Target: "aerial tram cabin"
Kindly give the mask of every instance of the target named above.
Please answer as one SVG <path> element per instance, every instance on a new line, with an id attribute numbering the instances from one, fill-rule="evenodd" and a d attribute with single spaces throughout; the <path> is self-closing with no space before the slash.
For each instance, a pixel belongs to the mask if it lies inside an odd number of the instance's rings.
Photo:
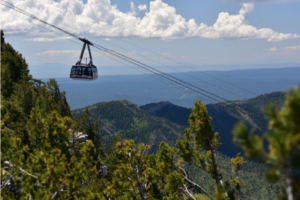
<path id="1" fill-rule="evenodd" d="M 81 52 L 80 57 L 76 64 L 72 66 L 70 74 L 70 78 L 74 80 L 84 80 L 88 81 L 97 80 L 98 78 L 98 76 L 97 67 L 93 65 L 91 52 L 90 49 L 89 45 L 93 45 L 92 43 L 85 39 L 81 39 L 80 37 L 80 40 L 84 42 L 84 44 Z M 90 60 L 91 61 L 87 64 L 85 64 L 81 63 L 82 59 L 86 46 L 87 46 L 89 54 Z"/>

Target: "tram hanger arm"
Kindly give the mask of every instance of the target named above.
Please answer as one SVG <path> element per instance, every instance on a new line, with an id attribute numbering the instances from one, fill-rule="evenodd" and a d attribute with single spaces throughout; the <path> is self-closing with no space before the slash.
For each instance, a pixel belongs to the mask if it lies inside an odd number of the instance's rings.
<path id="1" fill-rule="evenodd" d="M 85 49 L 86 45 L 85 41 L 81 52 L 80 57 L 77 63 L 75 64 L 81 64 L 81 62 Z"/>
<path id="2" fill-rule="evenodd" d="M 92 61 L 91 51 L 90 50 L 89 45 L 93 45 L 92 46 L 94 45 L 88 40 L 84 38 L 79 38 L 79 41 L 80 39 L 83 43 L 84 41 L 84 44 L 81 52 L 80 57 L 77 63 L 75 64 L 81 64 L 81 61 L 87 44 L 88 48 L 90 59 L 91 64 L 93 64 Z"/>
<path id="3" fill-rule="evenodd" d="M 92 59 L 92 55 L 90 49 L 89 44 L 87 45 L 90 58 L 90 64 L 93 65 Z"/>
<path id="4" fill-rule="evenodd" d="M 94 46 L 93 43 L 92 43 L 88 40 L 84 38 L 80 38 L 78 39 L 85 43 L 90 45 Z"/>

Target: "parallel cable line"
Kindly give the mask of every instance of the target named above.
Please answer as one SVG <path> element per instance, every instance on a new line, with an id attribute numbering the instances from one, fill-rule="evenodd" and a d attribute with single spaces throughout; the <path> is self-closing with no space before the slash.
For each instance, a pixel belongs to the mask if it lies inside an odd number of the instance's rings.
<path id="1" fill-rule="evenodd" d="M 100 49 L 107 52 L 111 52 L 112 54 L 117 56 L 122 57 L 126 60 L 133 62 L 141 66 L 144 66 L 155 71 L 156 71 L 157 74 L 162 74 L 176 80 L 176 81 L 182 82 L 179 84 L 187 84 L 185 85 L 188 88 L 191 88 L 187 86 L 188 85 L 197 89 L 203 92 L 205 92 L 209 94 L 207 95 L 200 92 L 201 94 L 206 96 L 220 103 L 222 102 L 214 98 L 218 98 L 226 102 L 227 100 L 219 96 L 207 91 L 203 89 L 186 82 L 171 75 L 165 73 L 152 67 L 142 63 L 124 55 L 112 50 L 110 50 L 106 48 L 96 44 L 94 44 L 95 49 L 97 47 L 102 48 Z M 252 111 L 246 108 L 243 108 L 249 111 L 258 114 L 256 115 L 264 116 L 260 114 Z M 241 106 L 233 102 L 235 104 L 239 107 L 242 108 Z M 215 96 L 213 97 L 208 96 L 209 95 Z M 179 82 L 175 82 L 177 83 Z"/>
<path id="2" fill-rule="evenodd" d="M 134 63 L 135 60 L 121 54 L 117 52 L 110 50 L 107 49 L 99 45 L 96 45 L 93 47 L 97 48 L 97 47 L 101 50 L 102 50 L 120 58 L 125 60 L 126 61 L 141 67 L 153 73 L 157 73 L 155 74 L 158 75 L 174 83 L 182 85 L 182 84 L 167 77 L 165 77 L 168 76 L 173 77 L 169 75 L 159 71 L 160 70 L 152 69 L 154 68 L 147 66 L 151 69 L 148 69 L 142 66 L 141 63 L 137 62 L 138 63 Z M 202 93 L 188 86 L 184 85 L 184 87 L 186 87 L 195 92 L 205 96 L 218 102 L 226 105 L 227 106 L 233 107 L 233 106 L 224 102 L 222 102 L 212 97 Z M 250 114 L 245 112 L 241 107 L 241 106 L 235 103 L 235 102 L 231 102 L 240 108 L 239 110 L 243 112 L 244 113 L 248 114 L 253 117 L 260 121 L 264 121 L 266 119 L 259 118 Z M 252 111 L 246 108 L 248 110 L 251 112 L 256 113 Z M 182 82 L 179 78 L 178 80 Z M 158 72 L 153 72 L 156 71 Z M 202 90 L 201 87 L 200 89 Z M 165 76 L 163 75 L 167 75 Z M 196 87 L 195 85 L 194 87 Z M 99 47 L 100 46 L 100 49 Z M 155 71 L 152 71 L 153 70 Z"/>
<path id="3" fill-rule="evenodd" d="M 222 82 L 226 83 L 239 89 L 245 91 L 254 95 L 258 96 L 259 95 L 255 93 L 240 87 L 233 84 L 227 81 L 221 79 L 209 74 L 202 71 L 196 69 L 192 67 L 179 62 L 173 59 L 162 55 L 148 49 L 144 48 L 132 43 L 120 38 L 115 38 L 136 47 L 150 52 L 155 54 L 161 57 L 176 63 L 191 69 L 199 72 L 206 75 L 211 77 Z"/>
<path id="4" fill-rule="evenodd" d="M 237 109 L 233 106 L 229 104 L 226 104 L 226 102 L 222 102 L 217 100 L 214 98 L 200 92 L 194 89 L 187 86 L 185 86 L 179 83 L 178 82 L 171 79 L 161 74 L 163 73 L 158 73 L 144 67 L 131 61 L 116 55 L 112 53 L 109 54 L 113 55 L 128 62 L 133 64 L 137 66 L 139 66 L 148 71 L 168 80 L 176 84 L 182 85 L 182 86 L 186 87 L 196 93 L 203 95 L 220 103 L 225 105 L 227 109 L 228 108 L 231 108 L 235 110 Z M 242 109 L 240 108 L 239 110 L 245 114 L 247 114 L 252 117 L 262 122 L 266 122 L 264 118 L 261 118 L 254 115 L 246 112 Z M 109 53 L 109 52 L 104 49 L 99 48 L 99 50 L 105 51 L 105 52 Z M 240 107 L 239 105 L 234 102 L 231 103 L 238 105 Z M 96 48 L 98 47 L 93 46 Z M 253 111 L 250 110 L 252 113 Z M 168 75 L 167 73 L 166 75 Z M 250 109 L 246 109 L 248 110 Z"/>
<path id="5" fill-rule="evenodd" d="M 180 73 L 186 74 L 185 75 L 196 79 L 207 84 L 215 87 L 222 90 L 232 94 L 236 96 L 244 98 L 242 99 L 244 100 L 248 99 L 247 98 L 241 95 L 234 93 L 219 86 L 212 84 L 197 77 L 189 74 L 186 72 L 181 71 L 173 68 L 173 67 L 166 65 L 153 59 L 146 56 L 140 54 L 134 51 L 132 52 L 142 57 L 152 61 L 163 66 L 167 67 L 176 71 Z M 117 45 L 113 44 L 112 43 L 99 38 L 93 37 L 95 38 L 102 41 L 110 44 L 117 47 L 127 51 L 129 51 L 128 49 L 124 49 L 124 48 Z"/>
<path id="6" fill-rule="evenodd" d="M 188 83 L 179 79 L 168 74 L 166 74 L 158 70 L 126 56 L 117 52 L 113 51 L 94 43 L 93 46 L 98 49 L 106 52 L 125 61 L 135 65 L 146 70 L 151 73 L 161 76 L 163 78 L 187 88 L 195 92 L 205 96 L 216 101 L 220 103 L 224 103 L 225 105 L 227 100 L 219 96 L 209 92 L 203 89 Z M 27 12 L 22 10 L 22 9 L 17 8 L 11 4 L 3 1 L 9 5 L 4 5 L 2 1 L 1 4 L 14 10 L 25 15 L 41 22 L 52 27 L 56 28 L 61 31 L 77 39 L 82 40 L 79 36 L 76 35 L 62 29 L 54 25 L 48 23 Z M 250 113 L 246 113 L 243 109 L 247 110 L 250 112 L 259 116 L 263 116 L 262 115 L 251 110 L 247 108 L 243 108 L 243 107 L 234 102 L 231 103 L 236 105 L 235 106 L 239 108 L 239 110 L 246 114 L 250 115 Z M 221 102 L 220 100 L 214 99 L 217 98 L 221 99 L 226 102 Z M 263 121 L 255 116 L 251 116 L 261 121 Z M 228 104 L 226 105 L 231 107 L 233 106 L 229 104 Z M 205 92 L 209 94 L 206 94 L 201 92 Z M 184 85 L 186 84 L 190 86 L 188 86 Z M 215 97 L 208 96 L 211 95 Z"/>

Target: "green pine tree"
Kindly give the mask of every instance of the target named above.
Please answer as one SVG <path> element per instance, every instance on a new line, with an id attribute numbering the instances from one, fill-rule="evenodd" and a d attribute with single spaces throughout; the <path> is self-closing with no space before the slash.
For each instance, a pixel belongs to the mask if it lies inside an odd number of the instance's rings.
<path id="1" fill-rule="evenodd" d="M 14 131 L 5 127 L 1 132 L 2 137 L 1 144 L 3 150 L 1 153 L 2 166 L 6 166 L 3 176 L 11 183 L 2 189 L 5 199 L 16 198 L 47 199 L 65 199 L 77 197 L 83 199 L 89 196 L 102 195 L 91 193 L 86 186 L 92 180 L 100 173 L 93 162 L 93 154 L 95 150 L 92 141 L 87 141 L 80 151 L 80 159 L 74 156 L 70 155 L 70 130 L 72 126 L 72 119 L 68 117 L 61 118 L 55 110 L 49 113 L 36 109 L 32 109 L 28 129 L 29 134 L 35 142 L 34 148 L 29 148 L 29 146 L 22 144 L 22 140 L 18 137 L 14 135 Z"/>
<path id="2" fill-rule="evenodd" d="M 254 128 L 249 133 L 244 123 L 239 123 L 234 129 L 234 142 L 241 146 L 244 150 L 246 155 L 261 162 L 268 164 L 269 168 L 266 174 L 267 180 L 271 183 L 275 183 L 284 180 L 286 184 L 285 197 L 289 200 L 300 199 L 300 178 L 299 173 L 300 165 L 299 163 L 300 155 L 299 151 L 300 147 L 300 86 L 290 91 L 283 107 L 279 112 L 273 105 L 270 105 L 264 110 L 269 120 L 269 131 L 261 136 L 257 135 Z M 264 141 L 267 141 L 268 147 L 264 147 Z"/>

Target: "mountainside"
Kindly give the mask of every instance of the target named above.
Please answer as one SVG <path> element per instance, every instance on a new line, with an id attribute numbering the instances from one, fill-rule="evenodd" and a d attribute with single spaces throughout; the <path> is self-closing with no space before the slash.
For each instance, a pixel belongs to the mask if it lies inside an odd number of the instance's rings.
<path id="1" fill-rule="evenodd" d="M 120 133 L 126 138 L 134 139 L 136 143 L 145 143 L 151 145 L 151 152 L 156 152 L 161 141 L 166 141 L 169 145 L 174 145 L 177 138 L 183 135 L 185 127 L 188 127 L 188 120 L 190 113 L 190 109 L 175 105 L 168 102 L 152 103 L 140 107 L 126 100 L 114 100 L 116 101 L 102 102 L 87 107 L 90 111 L 93 120 L 98 120 L 101 132 L 102 138 L 105 143 L 109 144 L 113 137 Z M 233 109 L 229 106 L 218 104 L 211 104 L 207 105 L 208 113 L 213 119 L 214 130 L 220 134 L 222 144 L 219 148 L 220 152 L 231 157 L 235 156 L 239 152 L 243 152 L 240 148 L 233 144 L 231 131 L 236 123 L 241 120 L 245 122 L 249 128 L 256 126 L 257 132 L 262 133 L 267 130 L 267 122 L 260 119 L 244 113 L 240 110 Z M 241 105 L 243 110 L 251 110 L 259 114 L 263 115 L 261 108 L 272 102 L 278 109 L 283 105 L 286 96 L 286 92 L 275 92 L 261 95 L 254 98 L 241 101 L 230 102 L 226 105 Z M 81 109 L 77 109 L 73 111 L 73 116 L 77 118 L 85 112 L 85 108 Z"/>
<path id="2" fill-rule="evenodd" d="M 185 126 L 173 123 L 167 119 L 164 119 L 157 117 L 151 115 L 134 104 L 126 100 L 115 100 L 117 101 L 101 102 L 87 107 L 93 120 L 97 120 L 100 127 L 102 138 L 107 144 L 110 144 L 111 139 L 119 133 L 121 133 L 125 139 L 126 138 L 134 139 L 136 143 L 143 143 L 151 145 L 151 152 L 156 152 L 161 141 L 164 141 L 171 145 L 174 145 L 177 138 L 181 136 L 184 132 Z M 73 111 L 73 116 L 78 118 L 85 113 L 85 108 L 83 109 L 77 109 Z"/>
<path id="3" fill-rule="evenodd" d="M 219 148 L 220 152 L 229 156 L 235 156 L 239 152 L 241 152 L 241 149 L 232 143 L 232 136 L 231 132 L 234 126 L 238 121 L 242 120 L 246 123 L 249 128 L 256 126 L 257 128 L 257 132 L 262 133 L 267 130 L 267 122 L 261 117 L 257 117 L 255 116 L 244 112 L 240 110 L 234 109 L 233 110 L 231 106 L 239 105 L 245 111 L 250 110 L 258 114 L 263 115 L 261 109 L 271 103 L 275 105 L 277 109 L 281 108 L 286 98 L 286 92 L 274 92 L 270 93 L 257 96 L 257 97 L 241 101 L 230 102 L 226 105 L 220 103 L 216 104 L 212 104 L 206 105 L 209 114 L 213 119 L 214 130 L 220 134 L 222 144 Z M 152 115 L 168 119 L 172 122 L 177 123 L 186 127 L 188 126 L 188 118 L 190 114 L 190 109 L 174 105 L 168 102 L 162 102 L 158 103 L 152 103 L 139 107 Z"/>
<path id="4" fill-rule="evenodd" d="M 101 130 L 102 140 L 109 145 L 114 136 L 121 132 L 124 138 L 130 139 L 134 139 L 136 144 L 141 143 L 149 144 L 152 147 L 150 153 L 155 153 L 158 149 L 160 142 L 164 141 L 173 147 L 178 137 L 182 136 L 187 125 L 187 121 L 190 114 L 190 109 L 185 108 L 166 102 L 148 104 L 140 108 L 127 100 L 115 100 L 117 101 L 101 102 L 87 107 L 93 120 L 97 120 Z M 249 186 L 242 189 L 243 195 L 250 199 L 272 199 L 279 194 L 279 188 L 274 188 L 264 180 L 263 175 L 267 166 L 248 160 L 243 167 L 240 177 L 241 181 Z M 208 105 L 209 112 L 214 117 L 215 130 L 220 130 L 221 139 L 223 143 L 220 147 L 220 152 L 234 157 L 240 150 L 232 144 L 231 128 L 238 119 L 222 108 L 215 105 Z M 187 165 L 187 170 L 196 182 L 204 184 L 209 191 L 213 192 L 214 188 L 209 186 L 214 184 L 213 180 L 207 175 L 197 168 Z M 232 178 L 231 170 L 230 157 L 217 153 L 220 170 L 224 175 L 224 180 Z M 73 111 L 73 116 L 78 118 L 85 113 L 85 108 L 79 109 Z M 255 102 L 255 98 L 251 101 Z"/>

